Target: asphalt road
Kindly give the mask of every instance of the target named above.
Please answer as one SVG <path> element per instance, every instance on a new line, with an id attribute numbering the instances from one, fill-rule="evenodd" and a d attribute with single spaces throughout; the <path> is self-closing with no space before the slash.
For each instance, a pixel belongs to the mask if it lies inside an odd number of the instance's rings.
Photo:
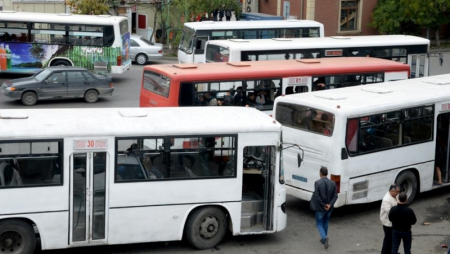
<path id="1" fill-rule="evenodd" d="M 44 254 L 69 253 L 91 253 L 95 254 L 112 253 L 122 254 L 137 253 L 245 253 L 265 253 L 301 254 L 320 253 L 347 254 L 360 253 L 380 253 L 383 237 L 383 231 L 379 219 L 379 212 L 380 202 L 361 205 L 349 206 L 333 210 L 329 231 L 330 239 L 330 248 L 326 251 L 319 242 L 319 235 L 315 226 L 314 213 L 309 210 L 309 203 L 288 196 L 287 202 L 288 226 L 284 231 L 269 235 L 239 236 L 235 237 L 228 235 L 222 243 L 214 249 L 201 251 L 194 250 L 185 242 L 153 243 L 111 246 L 76 248 L 68 250 L 37 251 Z M 411 207 L 415 210 L 419 222 L 413 228 L 413 253 L 447 253 L 447 249 L 439 247 L 444 243 L 449 244 L 450 240 L 450 187 L 421 194 Z M 88 107 L 137 107 L 139 103 L 139 91 L 143 66 L 133 65 L 131 70 L 122 75 L 113 75 L 113 81 L 115 89 L 113 96 L 100 98 L 98 102 L 93 104 L 85 103 L 83 99 L 46 101 L 40 101 L 33 108 L 65 108 Z M 450 73 L 450 51 L 444 55 L 444 65 L 440 67 L 438 57 L 430 57 L 430 75 Z M 0 94 L 0 109 L 13 108 L 23 109 L 28 108 L 15 101 L 11 101 Z M 22 77 L 18 75 L 1 75 L 0 83 L 7 79 Z M 165 60 L 160 63 L 175 63 L 177 60 Z M 429 225 L 422 224 L 429 221 Z"/>

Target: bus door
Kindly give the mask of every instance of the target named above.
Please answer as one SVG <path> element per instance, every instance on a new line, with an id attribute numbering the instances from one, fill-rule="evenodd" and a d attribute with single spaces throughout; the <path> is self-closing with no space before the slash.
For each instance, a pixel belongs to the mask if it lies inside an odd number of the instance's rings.
<path id="1" fill-rule="evenodd" d="M 209 40 L 209 36 L 199 36 L 194 39 L 194 44 L 193 63 L 204 63 L 206 60 L 204 54 L 206 42 Z"/>
<path id="2" fill-rule="evenodd" d="M 438 115 L 437 124 L 436 146 L 435 161 L 435 170 L 434 172 L 435 176 L 435 180 L 438 181 L 438 176 L 435 175 L 439 173 L 437 168 L 439 168 L 442 182 L 446 183 L 449 182 L 449 177 L 448 173 L 449 167 L 449 160 L 450 156 L 449 152 L 450 138 L 449 140 L 450 134 L 450 113 L 444 113 Z"/>
<path id="3" fill-rule="evenodd" d="M 108 216 L 107 202 L 108 196 L 106 189 L 108 176 L 109 159 L 109 155 L 106 149 L 107 139 L 84 139 L 82 140 L 73 140 L 73 147 L 70 158 L 70 177 L 71 181 L 70 190 L 70 237 L 69 241 L 70 245 L 83 245 L 107 242 L 107 233 L 106 228 Z"/>
<path id="4" fill-rule="evenodd" d="M 429 64 L 429 59 L 427 55 L 428 54 L 412 54 L 408 55 L 408 62 L 411 68 L 410 77 L 411 78 L 424 77 L 428 76 Z"/>

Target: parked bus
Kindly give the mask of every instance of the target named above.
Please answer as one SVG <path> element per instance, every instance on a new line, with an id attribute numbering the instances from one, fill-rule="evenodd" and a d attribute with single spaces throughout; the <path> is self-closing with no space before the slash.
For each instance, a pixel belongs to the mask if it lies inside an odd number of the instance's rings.
<path id="1" fill-rule="evenodd" d="M 238 40 L 234 39 L 210 41 L 206 43 L 206 51 L 205 56 L 206 62 L 225 62 L 279 60 L 292 59 L 336 57 L 365 57 L 367 56 L 392 60 L 400 62 L 407 63 L 411 66 L 411 77 L 419 77 L 428 76 L 429 70 L 429 59 L 428 55 L 430 46 L 430 40 L 419 37 L 400 35 L 376 35 L 372 36 L 355 36 L 347 37 L 339 36 L 319 38 L 312 38 L 292 39 L 280 38 L 253 40 Z"/>
<path id="2" fill-rule="evenodd" d="M 329 89 L 373 83 L 384 82 L 409 78 L 409 65 L 383 59 L 354 57 L 349 58 L 305 59 L 282 61 L 273 61 L 222 63 L 200 64 L 150 65 L 144 67 L 140 98 L 140 107 L 167 107 L 217 105 L 217 104 L 255 107 L 269 114 L 272 114 L 274 99 L 283 94 L 289 94 L 324 89 Z"/>
<path id="3" fill-rule="evenodd" d="M 194 63 L 205 62 L 204 53 L 205 45 L 208 40 L 237 39 L 252 39 L 275 38 L 289 38 L 312 37 L 324 37 L 324 25 L 318 22 L 310 20 L 272 20 L 270 21 L 241 21 L 219 22 L 210 21 L 194 22 L 189 22 L 184 24 L 183 32 L 178 51 L 178 59 L 180 63 Z"/>
<path id="4" fill-rule="evenodd" d="M 398 183 L 407 194 L 410 203 L 419 193 L 449 185 L 449 167 L 450 75 L 440 75 L 431 77 L 412 79 L 361 87 L 356 87 L 285 96 L 276 100 L 274 114 L 277 121 L 283 125 L 283 141 L 299 145 L 305 151 L 301 168 L 291 166 L 296 156 L 287 149 L 283 154 L 287 193 L 304 200 L 310 200 L 314 189 L 314 182 L 319 179 L 318 171 L 322 165 L 328 168 L 331 180 L 336 182 L 338 193 L 337 207 L 345 205 L 373 202 L 382 199 L 391 184 Z M 435 154 L 436 150 L 441 150 L 442 156 Z M 436 175 L 437 167 L 441 169 Z"/>
<path id="5" fill-rule="evenodd" d="M 67 13 L 32 13 L 9 11 L 0 11 L 0 73 L 35 73 L 48 66 L 76 66 L 83 67 L 98 73 L 122 73 L 131 68 L 131 60 L 129 56 L 130 48 L 130 35 L 127 17 L 104 15 L 79 15 Z"/>
<path id="6" fill-rule="evenodd" d="M 281 125 L 266 115 L 254 109 L 230 107 L 226 108 L 188 108 L 142 109 L 138 108 L 106 109 L 58 109 L 0 110 L 0 199 L 8 202 L 0 210 L 0 249 L 7 253 L 26 254 L 33 253 L 38 234 L 42 250 L 61 249 L 84 246 L 174 241 L 185 238 L 195 247 L 201 249 L 210 248 L 219 244 L 228 230 L 234 235 L 266 234 L 281 231 L 286 227 L 285 194 L 281 164 Z M 240 121 L 224 121 L 224 119 L 237 119 Z"/>

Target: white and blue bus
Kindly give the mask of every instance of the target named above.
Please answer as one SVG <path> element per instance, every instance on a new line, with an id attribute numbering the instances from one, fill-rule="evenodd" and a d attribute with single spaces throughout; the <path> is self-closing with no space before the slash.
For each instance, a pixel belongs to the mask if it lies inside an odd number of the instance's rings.
<path id="1" fill-rule="evenodd" d="M 288 59 L 316 58 L 333 57 L 364 57 L 368 56 L 406 63 L 411 66 L 411 77 L 423 77 L 429 75 L 429 59 L 430 41 L 421 37 L 400 35 L 375 35 L 371 36 L 351 36 L 347 37 L 339 36 L 319 38 L 279 38 L 252 40 L 250 39 L 235 39 L 208 41 L 206 44 L 205 57 L 206 62 L 227 62 L 250 61 L 283 60 Z"/>
<path id="2" fill-rule="evenodd" d="M 324 37 L 324 25 L 318 22 L 309 20 L 272 20 L 270 21 L 241 21 L 219 22 L 210 21 L 194 22 L 189 22 L 184 24 L 183 32 L 178 51 L 178 59 L 180 63 L 196 63 L 205 62 L 204 53 L 206 42 L 210 40 L 237 39 L 253 39 L 276 38 L 292 38 L 315 37 Z"/>

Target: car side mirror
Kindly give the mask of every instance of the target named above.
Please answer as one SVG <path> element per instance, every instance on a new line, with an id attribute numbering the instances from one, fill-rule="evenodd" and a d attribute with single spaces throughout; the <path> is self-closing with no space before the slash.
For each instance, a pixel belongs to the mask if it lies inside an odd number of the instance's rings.
<path id="1" fill-rule="evenodd" d="M 299 153 L 297 154 L 298 166 L 299 167 L 300 167 L 302 162 L 302 159 Z"/>

